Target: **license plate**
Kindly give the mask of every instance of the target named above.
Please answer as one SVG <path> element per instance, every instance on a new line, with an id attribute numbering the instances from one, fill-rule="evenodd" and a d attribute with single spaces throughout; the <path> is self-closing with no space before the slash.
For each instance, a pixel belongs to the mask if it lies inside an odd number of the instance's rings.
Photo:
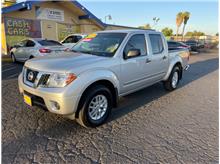
<path id="1" fill-rule="evenodd" d="M 27 105 L 32 106 L 32 101 L 30 96 L 24 94 L 24 101 Z"/>

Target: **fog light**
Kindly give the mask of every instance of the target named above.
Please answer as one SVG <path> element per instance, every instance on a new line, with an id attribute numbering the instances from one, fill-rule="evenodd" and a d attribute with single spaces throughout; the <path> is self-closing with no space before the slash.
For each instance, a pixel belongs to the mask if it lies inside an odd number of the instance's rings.
<path id="1" fill-rule="evenodd" d="M 51 101 L 51 106 L 53 110 L 59 110 L 60 108 L 60 107 L 59 103 L 55 102 L 56 101 Z"/>

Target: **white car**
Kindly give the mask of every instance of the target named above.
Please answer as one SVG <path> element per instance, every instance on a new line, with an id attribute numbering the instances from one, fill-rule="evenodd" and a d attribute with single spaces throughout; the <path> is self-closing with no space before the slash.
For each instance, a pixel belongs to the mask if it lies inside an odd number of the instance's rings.
<path id="1" fill-rule="evenodd" d="M 14 46 L 13 47 L 10 51 L 10 54 L 13 62 L 19 61 L 23 62 L 29 59 L 36 57 L 50 55 L 61 53 L 66 50 L 66 47 L 62 45 L 62 44 L 58 42 L 53 40 L 49 40 L 40 38 L 35 38 L 33 39 L 25 39 L 21 41 L 21 42 Z"/>
<path id="2" fill-rule="evenodd" d="M 60 42 L 66 47 L 66 48 L 71 49 L 78 41 L 87 36 L 86 34 L 72 34 L 70 35 L 69 35 Z"/>

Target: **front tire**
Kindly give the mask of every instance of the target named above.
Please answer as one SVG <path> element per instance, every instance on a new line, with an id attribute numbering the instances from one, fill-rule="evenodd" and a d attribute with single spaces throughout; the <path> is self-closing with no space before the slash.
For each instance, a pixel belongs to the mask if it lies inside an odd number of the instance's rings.
<path id="1" fill-rule="evenodd" d="M 172 71 L 168 79 L 167 80 L 163 82 L 164 86 L 165 89 L 169 91 L 175 90 L 176 89 L 179 82 L 180 76 L 180 68 L 177 66 L 175 66 Z"/>
<path id="2" fill-rule="evenodd" d="M 102 85 L 98 85 L 89 89 L 88 91 L 82 99 L 79 111 L 79 115 L 77 119 L 76 120 L 79 124 L 85 127 L 96 127 L 102 125 L 108 118 L 110 114 L 112 108 L 113 100 L 111 92 L 108 88 Z"/>

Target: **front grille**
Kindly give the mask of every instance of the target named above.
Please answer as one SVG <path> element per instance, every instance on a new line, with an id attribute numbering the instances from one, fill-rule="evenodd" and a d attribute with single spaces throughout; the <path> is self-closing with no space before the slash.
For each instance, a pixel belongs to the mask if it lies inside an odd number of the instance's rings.
<path id="1" fill-rule="evenodd" d="M 33 70 L 28 68 L 24 68 L 23 76 L 23 80 L 25 84 L 34 88 L 38 87 L 39 86 L 46 85 L 50 76 L 50 74 L 46 73 Z"/>
<path id="2" fill-rule="evenodd" d="M 46 85 L 50 76 L 50 74 L 43 74 L 40 78 L 39 83 L 38 81 L 38 85 Z"/>

